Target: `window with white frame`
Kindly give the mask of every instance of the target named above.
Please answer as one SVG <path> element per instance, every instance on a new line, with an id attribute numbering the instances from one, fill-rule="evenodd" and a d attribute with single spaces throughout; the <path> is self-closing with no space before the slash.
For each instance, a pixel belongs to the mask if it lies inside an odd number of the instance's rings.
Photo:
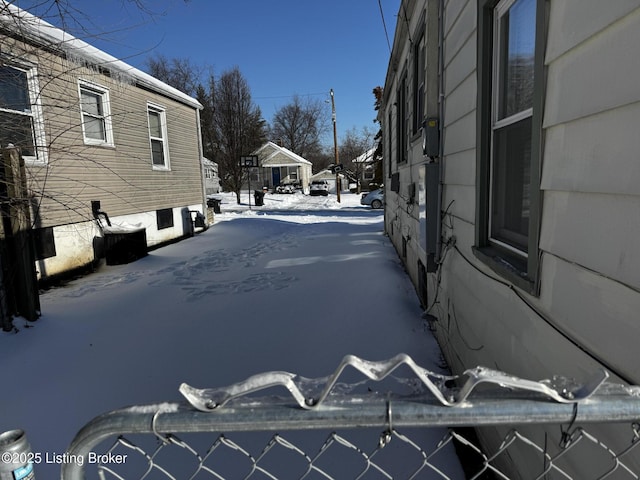
<path id="1" fill-rule="evenodd" d="M 366 165 L 364 169 L 363 175 L 363 179 L 367 181 L 373 180 L 375 176 L 375 172 L 374 167 L 373 165 Z"/>
<path id="2" fill-rule="evenodd" d="M 288 172 L 288 176 L 291 181 L 297 181 L 298 179 L 298 167 L 287 167 Z"/>
<path id="3" fill-rule="evenodd" d="M 84 81 L 79 81 L 80 101 L 80 106 L 82 118 L 82 124 L 84 143 L 90 145 L 114 146 L 112 131 L 109 92 L 106 88 Z"/>
<path id="4" fill-rule="evenodd" d="M 46 161 L 44 145 L 45 145 L 41 110 L 37 100 L 38 96 L 35 68 L 24 68 L 5 65 L 0 65 L 0 147 L 6 147 L 12 145 L 20 148 L 23 159 L 33 161 Z"/>
<path id="5" fill-rule="evenodd" d="M 496 6 L 494 17 L 493 68 L 492 155 L 490 196 L 490 240 L 523 256 L 527 256 L 531 200 L 530 190 L 531 184 L 532 123 L 533 109 L 536 9 L 536 0 L 503 0 Z"/>
<path id="6" fill-rule="evenodd" d="M 167 140 L 166 111 L 160 106 L 149 104 L 147 109 L 148 117 L 150 145 L 151 149 L 152 165 L 154 169 L 169 169 L 169 158 Z"/>

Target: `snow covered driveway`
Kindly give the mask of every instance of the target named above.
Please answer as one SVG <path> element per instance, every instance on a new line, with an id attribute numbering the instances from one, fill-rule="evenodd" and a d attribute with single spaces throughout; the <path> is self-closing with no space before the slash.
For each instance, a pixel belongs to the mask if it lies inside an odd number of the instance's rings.
<path id="1" fill-rule="evenodd" d="M 369 360 L 384 360 L 404 351 L 429 370 L 438 370 L 441 353 L 422 322 L 420 305 L 393 247 L 383 233 L 383 212 L 360 206 L 358 195 L 345 194 L 340 205 L 333 196 L 266 195 L 264 207 L 237 206 L 232 196 L 225 195 L 214 225 L 207 232 L 151 252 L 147 257 L 127 265 L 102 267 L 98 272 L 41 295 L 43 317 L 27 329 L 20 318 L 13 323 L 21 330 L 16 334 L 3 333 L 0 337 L 3 378 L 0 399 L 0 432 L 16 428 L 25 429 L 34 452 L 61 454 L 84 423 L 101 413 L 128 405 L 182 400 L 177 389 L 182 381 L 201 388 L 230 385 L 262 371 L 283 370 L 313 378 L 331 374 L 345 354 L 354 354 Z M 59 465 L 37 465 L 37 478 L 56 478 Z"/>

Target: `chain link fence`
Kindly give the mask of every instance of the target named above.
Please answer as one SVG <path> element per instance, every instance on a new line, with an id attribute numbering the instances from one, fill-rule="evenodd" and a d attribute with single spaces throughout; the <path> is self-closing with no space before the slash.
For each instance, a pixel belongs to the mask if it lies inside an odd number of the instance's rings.
<path id="1" fill-rule="evenodd" d="M 447 378 L 419 369 L 405 356 L 386 362 L 366 362 L 351 356 L 331 377 L 313 381 L 282 372 L 271 372 L 223 389 L 198 390 L 181 388 L 188 402 L 129 407 L 101 415 L 85 426 L 73 441 L 62 468 L 62 479 L 274 479 L 522 479 L 640 479 L 640 389 L 605 382 L 606 376 L 581 384 L 556 379 L 552 382 L 534 382 L 508 377 L 506 386 L 504 374 L 484 369 L 467 372 L 470 379 L 460 387 L 449 387 Z M 337 383 L 344 365 L 353 367 L 378 382 Z M 408 365 L 419 380 L 389 375 L 400 365 Z M 294 399 L 264 395 L 268 390 L 285 386 Z M 437 386 L 437 395 L 422 377 Z"/>

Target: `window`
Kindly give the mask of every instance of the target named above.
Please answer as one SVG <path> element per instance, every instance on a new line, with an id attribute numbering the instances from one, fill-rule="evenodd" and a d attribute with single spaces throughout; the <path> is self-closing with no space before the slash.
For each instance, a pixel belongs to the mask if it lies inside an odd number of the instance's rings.
<path id="1" fill-rule="evenodd" d="M 397 140 L 396 144 L 397 152 L 397 163 L 407 162 L 407 107 L 406 103 L 407 99 L 406 91 L 407 87 L 407 76 L 405 72 L 401 78 L 396 98 L 397 106 L 397 125 L 396 132 Z"/>
<path id="2" fill-rule="evenodd" d="M 363 175 L 363 179 L 369 181 L 374 179 L 375 175 L 375 173 L 373 165 L 367 165 L 364 170 Z"/>
<path id="3" fill-rule="evenodd" d="M 159 230 L 173 227 L 174 225 L 173 210 L 170 208 L 166 209 L 156 210 L 157 222 L 157 229 Z"/>
<path id="4" fill-rule="evenodd" d="M 150 143 L 151 149 L 152 164 L 154 169 L 169 169 L 169 163 L 167 143 L 166 118 L 166 114 L 164 109 L 158 106 L 148 105 L 148 116 Z"/>
<path id="5" fill-rule="evenodd" d="M 9 145 L 20 147 L 23 158 L 33 161 L 47 161 L 44 157 L 44 138 L 39 103 L 34 99 L 38 99 L 35 69 L 25 69 L 1 64 L 0 69 L 0 147 L 5 147 Z"/>
<path id="6" fill-rule="evenodd" d="M 36 260 L 43 260 L 47 258 L 55 257 L 57 255 L 56 250 L 54 234 L 52 227 L 46 227 L 44 228 L 40 228 L 32 229 L 31 232 L 35 252 Z"/>
<path id="7" fill-rule="evenodd" d="M 544 6 L 544 0 L 503 0 L 499 1 L 481 0 L 479 31 L 480 44 L 478 129 L 479 133 L 478 164 L 479 186 L 477 243 L 480 253 L 513 273 L 515 278 L 526 279 L 530 287 L 535 284 L 538 258 L 537 254 L 539 206 L 539 169 L 541 152 L 542 118 L 542 65 L 543 39 L 537 34 L 539 17 L 538 4 Z"/>
<path id="8" fill-rule="evenodd" d="M 298 167 L 288 167 L 288 175 L 290 180 L 293 181 L 297 181 L 298 179 Z"/>
<path id="9" fill-rule="evenodd" d="M 109 94 L 108 90 L 97 85 L 82 81 L 79 82 L 80 97 L 80 106 L 82 118 L 82 123 L 84 143 L 90 145 L 96 145 L 113 146 L 113 140 L 110 111 Z"/>
<path id="10" fill-rule="evenodd" d="M 393 142 L 392 131 L 392 118 L 391 105 L 389 109 L 387 125 L 387 149 L 388 147 L 387 156 L 387 160 L 386 162 L 388 166 L 388 175 L 390 178 L 393 172 L 392 163 Z"/>
<path id="11" fill-rule="evenodd" d="M 426 59 L 425 42 L 425 35 L 423 29 L 417 41 L 413 48 L 413 64 L 414 68 L 413 83 L 413 134 L 418 133 L 422 125 L 424 114 L 425 90 L 425 77 L 426 73 L 425 66 Z"/>

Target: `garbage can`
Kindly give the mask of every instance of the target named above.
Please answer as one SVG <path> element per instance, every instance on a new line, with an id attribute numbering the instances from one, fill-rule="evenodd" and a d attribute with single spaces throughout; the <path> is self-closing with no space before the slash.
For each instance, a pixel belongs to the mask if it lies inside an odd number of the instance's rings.
<path id="1" fill-rule="evenodd" d="M 214 213 L 221 213 L 220 205 L 221 201 L 220 199 L 214 198 L 209 198 L 207 201 L 207 206 L 213 208 Z"/>
<path id="2" fill-rule="evenodd" d="M 259 190 L 255 190 L 254 193 L 255 206 L 263 206 L 264 204 L 264 198 L 265 194 L 264 192 Z"/>
<path id="3" fill-rule="evenodd" d="M 107 227 L 104 232 L 104 240 L 105 256 L 107 265 L 117 265 L 130 263 L 147 255 L 148 251 L 146 237 L 146 228 L 129 228 Z"/>

